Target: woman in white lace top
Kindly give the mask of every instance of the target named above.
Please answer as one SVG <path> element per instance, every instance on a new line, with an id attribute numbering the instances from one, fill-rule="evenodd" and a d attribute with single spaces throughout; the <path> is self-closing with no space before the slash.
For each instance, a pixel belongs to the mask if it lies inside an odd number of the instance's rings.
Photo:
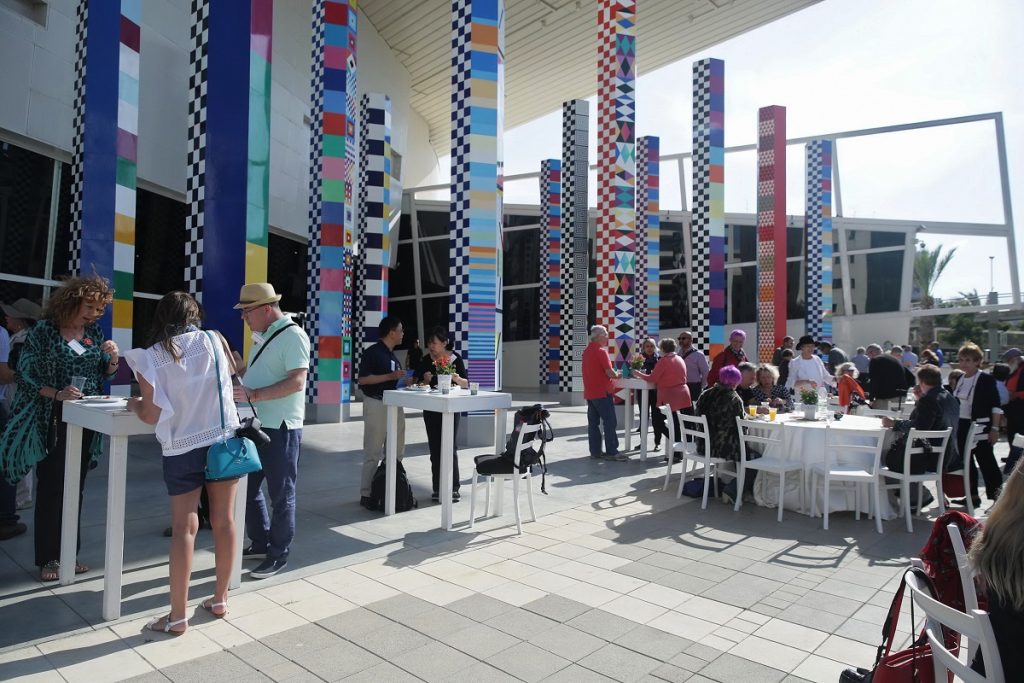
<path id="1" fill-rule="evenodd" d="M 140 386 L 141 398 L 129 399 L 127 407 L 146 423 L 156 425 L 156 436 L 163 449 L 163 473 L 171 503 L 172 527 L 170 558 L 170 613 L 149 623 L 152 630 L 175 634 L 184 633 L 188 627 L 186 612 L 195 536 L 198 529 L 197 505 L 205 483 L 210 500 L 210 518 L 215 544 L 216 585 L 214 595 L 203 602 L 202 607 L 217 617 L 226 616 L 228 584 L 234 561 L 236 533 L 233 516 L 237 479 L 205 482 L 206 453 L 209 446 L 233 435 L 239 424 L 232 393 L 233 362 L 223 338 L 216 332 L 208 334 L 199 329 L 200 316 L 199 305 L 185 292 L 172 292 L 161 299 L 156 309 L 149 348 L 129 350 L 125 355 Z"/>

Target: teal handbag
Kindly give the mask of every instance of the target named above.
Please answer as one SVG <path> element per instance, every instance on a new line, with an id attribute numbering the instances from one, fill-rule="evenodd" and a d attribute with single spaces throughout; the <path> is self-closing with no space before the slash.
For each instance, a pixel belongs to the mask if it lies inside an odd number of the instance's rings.
<path id="1" fill-rule="evenodd" d="M 262 469 L 256 446 L 249 438 L 234 436 L 212 445 L 208 448 L 205 475 L 206 481 L 216 481 L 236 479 Z M 222 434 L 225 430 L 224 411 L 219 366 L 219 355 L 217 349 L 217 343 L 210 332 L 204 332 L 211 341 L 215 362 Z"/>

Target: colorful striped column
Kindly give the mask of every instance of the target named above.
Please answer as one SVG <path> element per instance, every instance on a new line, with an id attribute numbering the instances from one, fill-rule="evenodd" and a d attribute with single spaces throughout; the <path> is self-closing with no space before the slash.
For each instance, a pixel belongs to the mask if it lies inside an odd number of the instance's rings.
<path id="1" fill-rule="evenodd" d="M 817 340 L 832 341 L 833 269 L 833 244 L 831 196 L 833 141 L 826 139 L 809 141 L 806 146 L 805 255 L 806 259 L 805 276 L 805 318 L 806 334 L 811 335 Z"/>
<path id="2" fill-rule="evenodd" d="M 451 191 L 450 312 L 451 332 L 456 350 L 465 356 L 470 377 L 484 388 L 500 387 L 501 321 L 500 315 L 501 265 L 502 155 L 504 64 L 504 0 L 452 0 L 452 70 Z"/>
<path id="3" fill-rule="evenodd" d="M 562 169 L 560 265 L 561 318 L 559 340 L 559 392 L 569 394 L 577 393 L 582 401 L 582 354 L 589 342 L 588 319 L 589 279 L 588 204 L 589 162 L 589 102 L 580 99 L 563 102 L 562 119 Z"/>
<path id="4" fill-rule="evenodd" d="M 786 144 L 785 108 L 780 106 L 768 106 L 758 110 L 758 139 L 757 222 L 758 236 L 757 259 L 758 295 L 757 347 L 760 363 L 771 362 L 773 352 L 786 334 L 787 317 L 786 216 Z"/>
<path id="5" fill-rule="evenodd" d="M 110 281 L 115 291 L 111 314 L 102 320 L 105 333 L 124 350 L 132 347 L 135 240 L 140 29 L 141 0 L 122 0 L 118 3 L 83 0 L 78 6 L 76 32 L 74 142 L 72 189 L 72 221 L 69 272 L 75 275 L 95 272 Z M 123 366 L 112 381 L 114 393 L 128 394 L 131 371 Z"/>
<path id="6" fill-rule="evenodd" d="M 362 94 L 360 101 L 359 119 L 362 125 L 359 166 L 359 249 L 356 257 L 357 273 L 355 284 L 354 321 L 356 340 L 353 346 L 353 366 L 357 372 L 362 350 L 379 341 L 378 327 L 388 308 L 388 268 L 390 245 L 388 220 L 390 200 L 391 157 L 391 102 L 389 96 L 378 93 Z"/>
<path id="7" fill-rule="evenodd" d="M 641 340 L 650 337 L 657 339 L 660 333 L 660 186 L 660 138 L 653 136 L 645 136 L 637 140 L 637 192 L 636 215 L 637 234 L 636 299 L 637 338 Z"/>
<path id="8" fill-rule="evenodd" d="M 561 284 L 559 268 L 560 264 L 561 216 L 561 161 L 557 159 L 548 159 L 541 162 L 540 187 L 539 273 L 540 277 L 539 296 L 539 376 L 541 385 L 558 385 L 560 358 Z"/>
<path id="9" fill-rule="evenodd" d="M 596 234 L 597 259 L 596 303 L 597 322 L 610 325 L 610 344 L 614 362 L 621 364 L 628 360 L 636 340 L 635 319 L 636 314 L 635 281 L 635 102 L 636 0 L 600 0 L 598 7 L 598 147 L 598 214 Z"/>
<path id="10" fill-rule="evenodd" d="M 313 7 L 313 30 L 311 131 L 309 288 L 310 294 L 307 313 L 307 331 L 310 336 L 314 361 L 307 394 L 324 419 L 346 419 L 351 399 L 353 232 L 352 207 L 356 117 L 355 107 L 357 6 L 354 0 L 315 0 Z"/>
<path id="11" fill-rule="evenodd" d="M 203 303 L 206 326 L 222 331 L 236 348 L 248 350 L 251 342 L 235 309 L 239 289 L 247 281 L 266 281 L 270 114 L 271 53 L 273 0 L 247 0 L 231 5 L 210 0 L 192 0 L 192 8 L 186 185 L 186 200 L 188 204 L 185 287 Z M 207 287 L 205 274 L 212 275 Z"/>
<path id="12" fill-rule="evenodd" d="M 695 346 L 713 357 L 725 348 L 726 299 L 724 184 L 724 60 L 707 58 L 693 64 L 692 229 L 690 275 L 691 308 L 690 315 Z"/>

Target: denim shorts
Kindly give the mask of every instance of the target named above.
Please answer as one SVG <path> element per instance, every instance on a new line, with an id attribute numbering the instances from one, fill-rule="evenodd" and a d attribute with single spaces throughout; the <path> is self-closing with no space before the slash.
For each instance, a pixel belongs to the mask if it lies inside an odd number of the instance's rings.
<path id="1" fill-rule="evenodd" d="M 205 476 L 206 460 L 208 447 L 203 446 L 181 454 L 163 457 L 163 475 L 169 496 L 182 495 L 193 491 L 203 486 L 205 482 Z"/>

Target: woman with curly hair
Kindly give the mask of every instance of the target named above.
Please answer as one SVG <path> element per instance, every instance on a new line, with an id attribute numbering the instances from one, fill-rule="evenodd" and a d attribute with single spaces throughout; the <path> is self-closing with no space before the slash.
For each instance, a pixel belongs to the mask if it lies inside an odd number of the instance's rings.
<path id="1" fill-rule="evenodd" d="M 63 401 L 80 399 L 84 395 L 100 393 L 103 382 L 115 374 L 119 364 L 119 351 L 115 342 L 105 339 L 98 322 L 113 299 L 113 291 L 104 278 L 93 276 L 68 279 L 49 299 L 41 321 L 31 328 L 18 361 L 18 389 L 12 406 L 10 419 L 0 438 L 3 472 L 8 482 L 17 482 L 35 465 L 37 482 L 37 501 L 35 511 L 35 564 L 40 567 L 42 581 L 56 581 L 59 577 L 59 565 L 65 468 L 66 425 L 61 418 Z M 101 453 L 102 435 L 86 429 L 82 437 L 80 494 L 91 463 Z M 83 387 L 72 385 L 72 377 L 84 377 Z M 76 561 L 75 573 L 84 573 L 89 569 Z"/>

